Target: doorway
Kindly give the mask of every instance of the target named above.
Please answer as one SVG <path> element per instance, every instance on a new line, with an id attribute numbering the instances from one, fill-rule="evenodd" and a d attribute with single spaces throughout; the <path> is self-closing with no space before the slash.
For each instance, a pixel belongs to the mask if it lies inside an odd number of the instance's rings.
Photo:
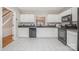
<path id="1" fill-rule="evenodd" d="M 2 10 L 2 30 L 3 28 L 2 33 L 2 43 L 3 41 L 2 46 L 3 48 L 10 44 L 13 40 L 13 34 L 12 29 L 13 31 L 13 12 L 12 11 L 8 9 L 3 7 Z"/>

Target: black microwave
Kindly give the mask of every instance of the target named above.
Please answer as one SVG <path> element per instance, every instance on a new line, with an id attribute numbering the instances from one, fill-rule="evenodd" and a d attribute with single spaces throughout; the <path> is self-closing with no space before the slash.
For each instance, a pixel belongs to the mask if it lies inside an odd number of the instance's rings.
<path id="1" fill-rule="evenodd" d="M 62 22 L 70 22 L 71 24 L 72 20 L 72 14 L 67 15 L 62 17 Z"/>

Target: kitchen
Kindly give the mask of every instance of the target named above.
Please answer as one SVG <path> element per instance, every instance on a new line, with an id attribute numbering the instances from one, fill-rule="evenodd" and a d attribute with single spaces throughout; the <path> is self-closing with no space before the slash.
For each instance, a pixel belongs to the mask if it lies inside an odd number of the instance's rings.
<path id="1" fill-rule="evenodd" d="M 21 49 L 25 51 L 30 51 L 28 50 L 34 51 L 32 50 L 37 51 L 77 51 L 78 49 L 77 40 L 78 40 L 77 38 L 78 36 L 77 15 L 78 8 L 74 7 L 14 7 L 8 8 L 4 7 L 4 9 L 8 9 L 14 12 L 13 14 L 13 18 L 11 19 L 13 19 L 12 32 L 13 36 L 12 38 L 13 40 L 6 44 L 2 49 L 4 51 L 9 50 L 13 50 L 11 51 L 16 50 L 14 51 L 18 50 L 22 50 Z M 4 44 L 6 39 L 3 39 L 3 44 Z M 3 33 L 5 37 L 5 30 L 4 29 Z M 7 18 L 2 18 L 5 19 Z M 2 28 L 5 29 L 4 27 Z"/>

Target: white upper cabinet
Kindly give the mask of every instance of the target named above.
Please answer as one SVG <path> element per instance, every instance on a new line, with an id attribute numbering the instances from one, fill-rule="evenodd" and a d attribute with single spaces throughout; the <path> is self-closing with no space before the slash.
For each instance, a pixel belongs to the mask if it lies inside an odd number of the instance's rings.
<path id="1" fill-rule="evenodd" d="M 24 14 L 20 15 L 20 22 L 35 22 L 35 19 L 33 14 Z"/>
<path id="2" fill-rule="evenodd" d="M 60 14 L 61 17 L 64 16 L 71 14 L 72 14 L 72 8 L 69 9 L 61 13 Z"/>
<path id="3" fill-rule="evenodd" d="M 60 19 L 64 16 L 71 14 L 72 14 L 72 21 L 77 21 L 77 9 L 78 8 L 75 7 L 71 8 L 59 14 L 60 15 Z"/>
<path id="4" fill-rule="evenodd" d="M 52 14 L 48 14 L 47 18 L 47 22 L 60 22 L 62 20 L 59 20 L 59 15 Z"/>
<path id="5" fill-rule="evenodd" d="M 75 7 L 73 8 L 72 9 L 72 21 L 77 21 L 77 8 Z"/>

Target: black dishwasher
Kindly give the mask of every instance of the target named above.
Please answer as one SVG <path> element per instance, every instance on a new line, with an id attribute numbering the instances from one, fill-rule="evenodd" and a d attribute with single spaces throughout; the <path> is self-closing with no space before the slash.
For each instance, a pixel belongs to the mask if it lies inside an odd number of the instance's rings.
<path id="1" fill-rule="evenodd" d="M 29 37 L 32 38 L 36 38 L 36 28 L 29 28 Z"/>

